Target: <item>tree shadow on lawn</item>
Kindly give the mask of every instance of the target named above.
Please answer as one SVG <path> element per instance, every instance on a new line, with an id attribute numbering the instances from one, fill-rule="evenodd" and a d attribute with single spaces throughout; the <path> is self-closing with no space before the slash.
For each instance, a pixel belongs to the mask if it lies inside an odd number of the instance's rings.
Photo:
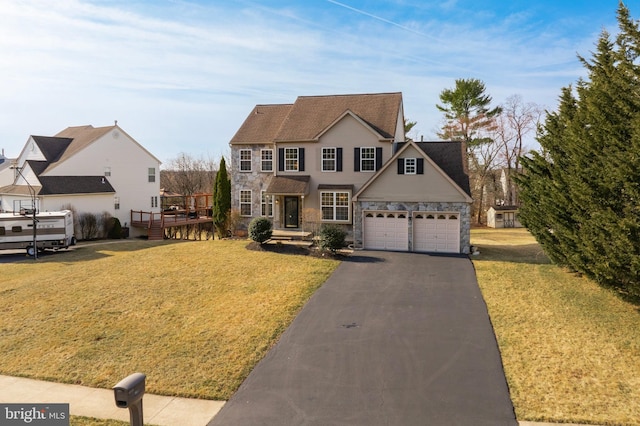
<path id="1" fill-rule="evenodd" d="M 116 252 L 132 252 L 144 250 L 150 248 L 172 244 L 193 242 L 190 240 L 174 240 L 152 241 L 137 239 L 130 240 L 103 240 L 87 242 L 82 242 L 74 246 L 56 251 L 48 250 L 38 254 L 38 261 L 42 260 L 49 262 L 62 262 L 69 263 L 73 262 L 90 261 L 109 257 L 113 256 L 105 251 Z M 33 258 L 27 259 L 33 261 Z"/>
<path id="2" fill-rule="evenodd" d="M 525 245 L 487 245 L 475 246 L 478 250 L 480 254 L 471 256 L 473 261 L 498 261 L 515 263 L 538 264 L 549 264 L 551 263 L 539 245 L 534 243 Z"/>

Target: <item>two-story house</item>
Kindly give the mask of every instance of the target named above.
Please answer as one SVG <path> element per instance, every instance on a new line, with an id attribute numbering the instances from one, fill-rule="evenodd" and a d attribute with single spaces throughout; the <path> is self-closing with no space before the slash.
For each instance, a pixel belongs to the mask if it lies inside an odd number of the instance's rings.
<path id="1" fill-rule="evenodd" d="M 232 207 L 238 210 L 246 226 L 253 217 L 262 216 L 272 218 L 275 229 L 302 230 L 304 216 L 315 210 L 319 222 L 342 225 L 347 229 L 355 247 L 373 249 L 459 252 L 467 253 L 469 249 L 469 223 L 470 201 L 468 179 L 464 165 L 464 148 L 460 143 L 448 142 L 419 143 L 405 142 L 402 93 L 366 94 L 298 97 L 293 104 L 257 105 L 231 140 Z"/>
<path id="2" fill-rule="evenodd" d="M 160 188 L 159 170 L 160 161 L 116 124 L 112 126 L 99 127 L 87 126 L 68 127 L 54 136 L 30 136 L 17 159 L 11 160 L 12 166 L 2 171 L 4 177 L 10 173 L 10 184 L 0 187 L 0 211 L 16 211 L 25 206 L 32 207 L 34 194 L 38 211 L 55 211 L 70 206 L 79 214 L 84 213 L 101 214 L 105 212 L 118 219 L 123 226 L 131 221 L 131 210 L 160 212 L 159 200 Z M 132 229 L 132 236 L 144 234 L 144 230 Z"/>

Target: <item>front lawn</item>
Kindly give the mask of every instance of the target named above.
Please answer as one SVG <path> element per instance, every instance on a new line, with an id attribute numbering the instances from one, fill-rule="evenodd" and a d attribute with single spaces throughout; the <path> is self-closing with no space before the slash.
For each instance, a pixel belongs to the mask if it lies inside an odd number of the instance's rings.
<path id="1" fill-rule="evenodd" d="M 159 242 L 138 241 L 82 247 L 72 252 L 62 252 L 37 259 L 2 265 L 0 285 L 0 332 L 1 374 L 105 388 L 110 388 L 121 379 L 136 371 L 147 373 L 147 393 L 227 400 L 293 319 L 301 307 L 337 266 L 337 261 L 316 258 L 246 250 L 247 241 L 217 241 Z"/>
<path id="2" fill-rule="evenodd" d="M 582 423 L 606 425 L 640 425 L 640 320 L 639 307 L 623 300 L 611 291 L 600 287 L 591 281 L 550 264 L 533 238 L 523 229 L 473 229 L 472 244 L 479 247 L 480 255 L 472 257 L 480 286 L 487 304 L 499 344 L 513 402 L 518 420 Z"/>

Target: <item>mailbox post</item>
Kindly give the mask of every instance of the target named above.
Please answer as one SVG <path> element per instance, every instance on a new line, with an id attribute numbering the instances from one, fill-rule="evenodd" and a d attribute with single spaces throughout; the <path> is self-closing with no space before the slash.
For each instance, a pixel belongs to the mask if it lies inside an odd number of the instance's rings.
<path id="1" fill-rule="evenodd" d="M 135 373 L 123 379 L 113 387 L 116 406 L 120 408 L 128 408 L 130 415 L 130 426 L 143 426 L 143 412 L 142 399 L 145 392 L 145 383 L 146 375 L 141 373 Z"/>

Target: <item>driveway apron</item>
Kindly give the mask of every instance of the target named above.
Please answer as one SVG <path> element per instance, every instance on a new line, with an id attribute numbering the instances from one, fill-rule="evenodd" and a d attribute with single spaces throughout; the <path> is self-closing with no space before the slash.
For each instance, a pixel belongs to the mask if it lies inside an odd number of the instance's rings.
<path id="1" fill-rule="evenodd" d="M 465 257 L 430 256 L 423 253 L 355 252 L 351 259 L 342 263 L 323 286 L 315 293 L 277 343 L 257 366 L 209 425 L 517 425 L 496 341 L 484 301 L 478 287 L 472 263 Z"/>

